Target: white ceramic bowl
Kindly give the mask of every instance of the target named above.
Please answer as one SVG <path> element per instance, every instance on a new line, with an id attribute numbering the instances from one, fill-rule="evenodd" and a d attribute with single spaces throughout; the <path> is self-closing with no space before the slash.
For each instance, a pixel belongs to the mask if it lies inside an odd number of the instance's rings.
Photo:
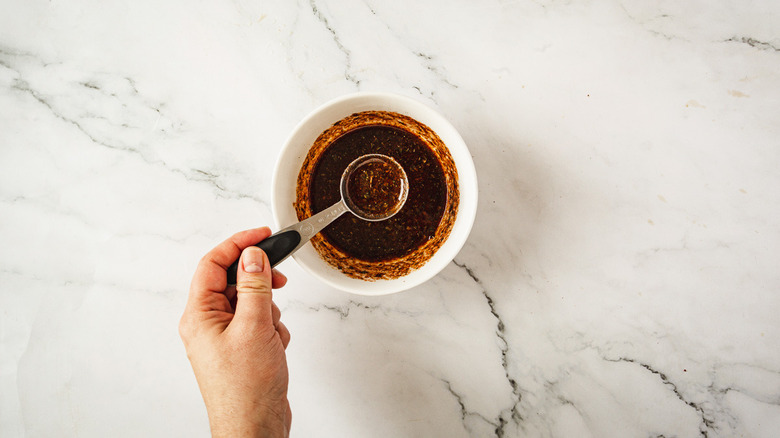
<path id="1" fill-rule="evenodd" d="M 476 214 L 477 204 L 477 177 L 471 156 L 462 138 L 451 124 L 440 114 L 426 105 L 410 98 L 394 94 L 361 92 L 336 98 L 314 110 L 295 127 L 281 150 L 274 172 L 272 187 L 273 213 L 278 230 L 298 221 L 294 206 L 297 177 L 309 149 L 320 134 L 336 122 L 354 113 L 371 110 L 395 112 L 409 116 L 426 125 L 436 132 L 450 151 L 458 171 L 459 203 L 457 217 L 449 237 L 425 265 L 400 278 L 389 280 L 366 281 L 348 277 L 324 261 L 309 243 L 292 255 L 294 259 L 306 270 L 327 284 L 339 289 L 361 295 L 380 295 L 398 292 L 418 285 L 433 277 L 447 265 L 461 249 L 469 234 Z"/>

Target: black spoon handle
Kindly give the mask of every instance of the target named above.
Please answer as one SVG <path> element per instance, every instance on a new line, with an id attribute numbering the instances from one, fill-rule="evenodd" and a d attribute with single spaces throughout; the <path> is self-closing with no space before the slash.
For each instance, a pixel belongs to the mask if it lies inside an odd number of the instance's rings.
<path id="1" fill-rule="evenodd" d="M 263 250 L 266 254 L 272 267 L 274 267 L 290 255 L 298 246 L 301 241 L 301 236 L 296 230 L 287 230 L 275 234 L 269 237 L 255 245 Z M 227 275 L 228 284 L 236 284 L 236 280 L 239 260 L 237 260 L 228 268 Z"/>
<path id="2" fill-rule="evenodd" d="M 330 207 L 308 218 L 287 227 L 281 230 L 255 245 L 264 250 L 268 256 L 271 267 L 275 266 L 301 247 L 326 226 L 349 209 L 342 199 Z M 228 284 L 235 284 L 238 267 L 238 259 L 229 268 L 227 272 Z"/>

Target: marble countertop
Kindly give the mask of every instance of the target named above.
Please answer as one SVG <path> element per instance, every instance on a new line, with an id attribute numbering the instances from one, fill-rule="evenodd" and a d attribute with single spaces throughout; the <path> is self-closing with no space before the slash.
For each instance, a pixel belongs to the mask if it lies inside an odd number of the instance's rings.
<path id="1" fill-rule="evenodd" d="M 176 329 L 196 262 L 206 251 L 236 231 L 272 223 L 270 184 L 275 159 L 286 136 L 302 117 L 326 100 L 355 91 L 387 91 L 416 98 L 443 113 L 462 134 L 473 156 L 479 179 L 479 209 L 471 236 L 457 257 L 437 277 L 407 292 L 381 297 L 358 296 L 328 288 L 289 260 L 279 266 L 291 280 L 275 297 L 293 337 L 288 352 L 294 437 L 657 437 L 772 437 L 780 428 L 780 3 L 768 0 L 699 2 L 591 1 L 327 1 L 115 2 L 9 0 L 0 15 L 0 346 L 0 433 L 3 437 L 208 436 L 206 412 Z"/>

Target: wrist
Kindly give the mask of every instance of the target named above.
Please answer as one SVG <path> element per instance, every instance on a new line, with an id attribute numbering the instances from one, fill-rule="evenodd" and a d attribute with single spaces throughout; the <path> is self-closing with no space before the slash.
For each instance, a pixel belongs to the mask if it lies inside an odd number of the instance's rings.
<path id="1" fill-rule="evenodd" d="M 269 409 L 257 409 L 252 412 L 243 414 L 231 409 L 232 410 L 217 410 L 213 413 L 209 409 L 209 420 L 212 438 L 247 438 L 251 437 L 264 438 L 274 438 L 278 437 L 287 438 L 289 431 L 286 430 L 286 423 L 283 416 L 277 414 Z"/>

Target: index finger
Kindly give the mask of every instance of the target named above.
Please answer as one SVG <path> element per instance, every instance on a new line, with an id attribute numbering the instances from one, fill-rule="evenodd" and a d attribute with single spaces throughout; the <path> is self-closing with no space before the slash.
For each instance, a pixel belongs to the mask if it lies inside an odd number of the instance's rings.
<path id="1" fill-rule="evenodd" d="M 212 293 L 223 293 L 227 286 L 227 268 L 238 259 L 244 248 L 258 243 L 272 234 L 268 227 L 262 227 L 237 233 L 214 248 L 201 259 L 192 280 L 190 295 L 191 300 Z"/>

